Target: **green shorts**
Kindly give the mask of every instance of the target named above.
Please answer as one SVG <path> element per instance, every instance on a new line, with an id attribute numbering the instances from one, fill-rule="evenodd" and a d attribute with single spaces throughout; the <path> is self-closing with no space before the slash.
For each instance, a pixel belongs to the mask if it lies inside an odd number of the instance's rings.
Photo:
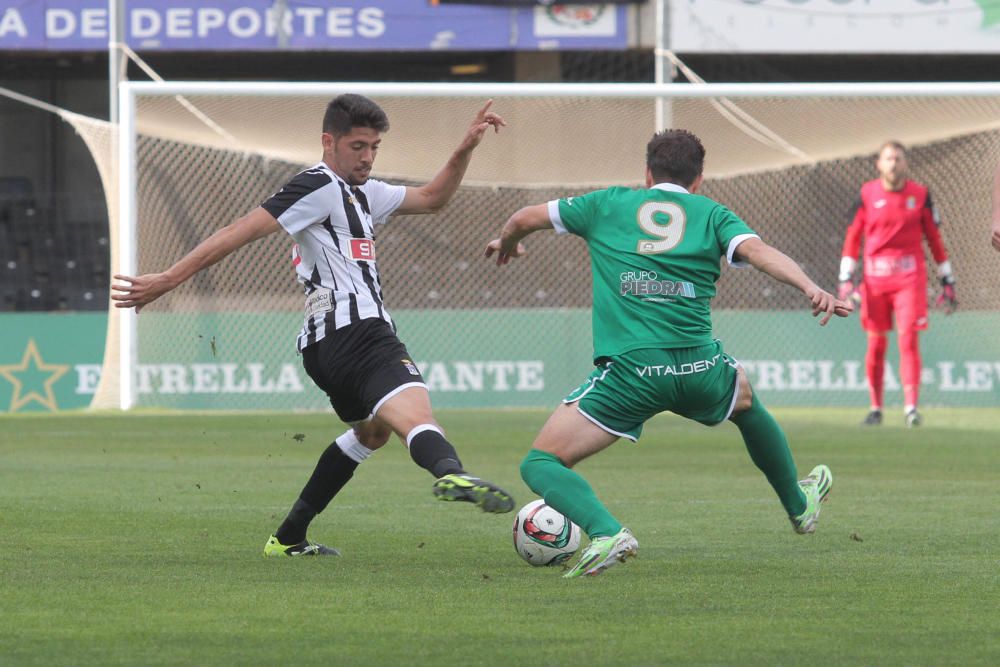
<path id="1" fill-rule="evenodd" d="M 723 352 L 721 342 L 717 341 L 698 347 L 673 349 L 641 349 L 604 359 L 585 382 L 562 400 L 566 404 L 577 403 L 578 411 L 607 432 L 636 441 L 641 434 L 644 423 L 659 412 L 669 411 L 710 426 L 719 424 L 729 418 L 735 405 L 737 382 L 737 362 Z"/>

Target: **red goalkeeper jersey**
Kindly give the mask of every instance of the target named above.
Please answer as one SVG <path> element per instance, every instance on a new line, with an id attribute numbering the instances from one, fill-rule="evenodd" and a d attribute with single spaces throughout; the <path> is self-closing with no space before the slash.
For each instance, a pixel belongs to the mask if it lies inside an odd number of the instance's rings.
<path id="1" fill-rule="evenodd" d="M 940 220 L 927 187 L 908 179 L 900 190 L 886 191 L 879 178 L 865 183 L 862 187 L 854 218 L 848 229 L 841 256 L 857 258 L 864 237 L 864 279 L 888 279 L 908 276 L 926 276 L 922 239 L 926 236 L 934 260 L 939 264 L 947 260 L 948 256 L 939 231 Z"/>

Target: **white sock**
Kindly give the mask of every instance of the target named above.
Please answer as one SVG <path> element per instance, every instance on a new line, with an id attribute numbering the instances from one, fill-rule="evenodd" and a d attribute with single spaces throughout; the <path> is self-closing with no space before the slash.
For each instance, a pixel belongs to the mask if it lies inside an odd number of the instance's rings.
<path id="1" fill-rule="evenodd" d="M 444 438 L 444 432 L 438 427 L 432 424 L 423 424 L 415 427 L 406 435 L 406 446 L 409 448 L 414 437 L 415 437 L 421 433 L 429 430 L 437 432 Z"/>
<path id="2" fill-rule="evenodd" d="M 353 429 L 349 429 L 334 441 L 347 457 L 358 463 L 360 463 L 372 455 L 374 451 L 364 446 L 358 438 Z"/>

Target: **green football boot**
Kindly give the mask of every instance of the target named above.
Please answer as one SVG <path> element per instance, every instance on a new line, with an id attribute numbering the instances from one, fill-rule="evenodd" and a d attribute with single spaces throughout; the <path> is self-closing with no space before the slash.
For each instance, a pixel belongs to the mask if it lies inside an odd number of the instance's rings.
<path id="1" fill-rule="evenodd" d="M 595 576 L 618 563 L 623 563 L 629 558 L 637 556 L 638 550 L 638 543 L 628 528 L 623 527 L 615 536 L 594 538 L 588 546 L 582 553 L 576 565 L 564 574 L 564 578 L 572 578 L 584 575 Z"/>
<path id="2" fill-rule="evenodd" d="M 263 552 L 264 557 L 287 557 L 310 556 L 340 556 L 340 552 L 336 549 L 319 544 L 314 544 L 306 541 L 293 545 L 284 545 L 279 542 L 276 536 L 272 535 L 265 545 Z"/>
<path id="3" fill-rule="evenodd" d="M 433 486 L 433 493 L 441 501 L 460 501 L 473 503 L 485 512 L 494 513 L 503 513 L 510 512 L 514 507 L 514 499 L 510 494 L 488 481 L 466 474 L 448 474 L 436 480 Z"/>
<path id="4" fill-rule="evenodd" d="M 818 465 L 810 473 L 807 478 L 798 482 L 808 502 L 805 510 L 801 515 L 789 517 L 795 532 L 801 534 L 807 534 L 815 531 L 822 504 L 826 499 L 832 487 L 833 479 L 830 469 L 825 465 Z"/>

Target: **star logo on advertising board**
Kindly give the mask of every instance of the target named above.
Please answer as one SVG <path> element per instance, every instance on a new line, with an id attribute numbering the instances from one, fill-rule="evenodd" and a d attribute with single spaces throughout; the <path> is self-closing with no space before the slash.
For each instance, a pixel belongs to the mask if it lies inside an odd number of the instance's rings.
<path id="1" fill-rule="evenodd" d="M 9 412 L 16 412 L 30 403 L 37 402 L 52 412 L 58 409 L 53 386 L 71 367 L 67 364 L 46 364 L 42 359 L 34 340 L 30 338 L 19 364 L 0 365 L 0 375 L 12 384 L 13 388 Z"/>

